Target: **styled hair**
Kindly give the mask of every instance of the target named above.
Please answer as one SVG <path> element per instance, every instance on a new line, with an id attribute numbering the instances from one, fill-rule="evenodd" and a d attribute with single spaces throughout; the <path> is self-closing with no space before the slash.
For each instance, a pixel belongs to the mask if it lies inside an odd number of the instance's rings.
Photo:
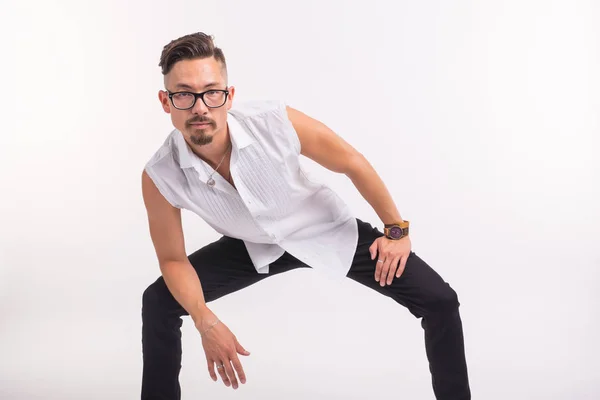
<path id="1" fill-rule="evenodd" d="M 182 60 L 186 60 L 199 59 L 213 57 L 220 62 L 226 76 L 227 70 L 225 57 L 222 50 L 215 46 L 212 35 L 209 35 L 202 32 L 198 32 L 186 35 L 172 41 L 164 46 L 160 59 L 159 67 L 161 67 L 163 75 L 167 75 L 171 70 L 174 64 Z"/>

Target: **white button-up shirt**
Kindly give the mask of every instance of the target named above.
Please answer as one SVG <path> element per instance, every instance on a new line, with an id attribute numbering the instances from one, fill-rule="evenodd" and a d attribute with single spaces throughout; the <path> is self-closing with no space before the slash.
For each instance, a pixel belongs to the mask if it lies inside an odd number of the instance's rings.
<path id="1" fill-rule="evenodd" d="M 230 169 L 236 189 L 218 173 L 213 173 L 214 187 L 207 184 L 213 168 L 196 155 L 187 144 L 181 132 L 176 129 L 171 132 L 163 144 L 144 167 L 162 194 L 173 206 L 192 211 L 221 234 L 243 240 L 257 273 L 268 273 L 270 264 L 279 258 L 286 251 L 315 269 L 335 278 L 346 276 L 354 256 L 358 239 L 357 221 L 339 196 L 324 184 L 311 181 L 300 166 L 300 144 L 297 134 L 287 116 L 285 102 L 255 101 L 236 104 L 229 110 L 227 122 L 232 142 Z"/>

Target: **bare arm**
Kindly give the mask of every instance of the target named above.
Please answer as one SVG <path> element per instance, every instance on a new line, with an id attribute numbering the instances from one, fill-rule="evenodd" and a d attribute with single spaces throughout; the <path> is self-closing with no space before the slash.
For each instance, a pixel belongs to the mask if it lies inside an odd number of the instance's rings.
<path id="1" fill-rule="evenodd" d="M 288 116 L 294 127 L 301 143 L 301 153 L 331 171 L 345 174 L 353 183 L 363 197 L 373 208 L 385 225 L 402 221 L 401 216 L 386 186 L 376 171 L 365 157 L 323 123 L 291 107 L 287 107 Z"/>
<path id="2" fill-rule="evenodd" d="M 154 246 L 162 275 L 168 288 L 176 300 L 189 314 L 198 328 L 202 329 L 204 324 L 212 321 L 203 321 L 212 314 L 206 305 L 200 281 L 196 272 L 186 256 L 181 217 L 181 210 L 172 206 L 160 193 L 151 179 L 144 170 L 142 177 L 142 189 L 143 197 L 148 216 L 150 233 Z"/>
<path id="3" fill-rule="evenodd" d="M 226 386 L 238 387 L 238 376 L 241 383 L 246 383 L 246 376 L 237 354 L 246 356 L 251 354 L 242 347 L 235 336 L 224 323 L 212 324 L 218 320 L 216 316 L 206 305 L 200 280 L 195 270 L 189 261 L 186 255 L 180 210 L 172 206 L 161 194 L 145 171 L 142 174 L 142 189 L 144 201 L 147 211 L 151 236 L 159 263 L 162 275 L 169 290 L 181 306 L 188 312 L 202 336 L 202 343 L 206 354 L 208 371 L 212 379 L 216 381 L 215 364 L 218 372 Z"/>
<path id="4" fill-rule="evenodd" d="M 373 208 L 384 224 L 399 223 L 403 220 L 386 186 L 375 170 L 365 157 L 324 124 L 295 109 L 288 107 L 287 113 L 298 135 L 301 146 L 301 154 L 309 158 L 332 171 L 344 174 L 349 177 L 363 197 Z M 383 286 L 391 284 L 394 276 L 399 277 L 404 270 L 407 258 L 411 250 L 411 242 L 409 236 L 397 241 L 379 237 L 369 248 L 372 260 L 378 257 L 375 273 L 375 280 Z"/>

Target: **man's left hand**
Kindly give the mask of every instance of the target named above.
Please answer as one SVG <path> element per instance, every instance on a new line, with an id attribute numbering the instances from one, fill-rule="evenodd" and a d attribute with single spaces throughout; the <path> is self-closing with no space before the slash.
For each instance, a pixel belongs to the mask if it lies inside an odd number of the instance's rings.
<path id="1" fill-rule="evenodd" d="M 411 251 L 411 242 L 408 235 L 398 240 L 393 240 L 383 236 L 375 240 L 373 244 L 369 248 L 372 261 L 377 255 L 377 261 L 375 273 L 375 279 L 381 286 L 390 285 L 395 275 L 398 279 L 404 271 L 407 259 Z"/>

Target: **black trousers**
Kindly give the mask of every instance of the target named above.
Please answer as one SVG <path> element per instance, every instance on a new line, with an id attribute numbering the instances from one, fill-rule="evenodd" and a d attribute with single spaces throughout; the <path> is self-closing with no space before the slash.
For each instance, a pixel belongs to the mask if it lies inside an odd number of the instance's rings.
<path id="1" fill-rule="evenodd" d="M 407 260 L 405 270 L 399 279 L 395 277 L 391 285 L 382 288 L 374 278 L 377 259 L 371 260 L 369 248 L 375 239 L 383 235 L 379 230 L 358 219 L 359 231 L 358 245 L 348 277 L 390 297 L 407 308 L 416 317 L 421 319 L 427 356 L 432 379 L 433 390 L 438 400 L 466 400 L 471 398 L 464 349 L 464 341 L 457 294 L 429 265 L 412 252 Z M 182 316 L 189 315 L 178 303 L 167 288 L 164 278 L 160 277 L 144 291 L 142 298 L 142 335 L 143 369 L 141 395 L 142 400 L 180 400 L 181 391 L 178 379 L 181 367 L 182 349 L 181 336 Z M 188 256 L 199 276 L 207 303 L 271 276 L 297 268 L 309 266 L 287 253 L 270 266 L 270 274 L 258 274 L 253 266 L 243 242 L 229 237 L 223 237 Z"/>

